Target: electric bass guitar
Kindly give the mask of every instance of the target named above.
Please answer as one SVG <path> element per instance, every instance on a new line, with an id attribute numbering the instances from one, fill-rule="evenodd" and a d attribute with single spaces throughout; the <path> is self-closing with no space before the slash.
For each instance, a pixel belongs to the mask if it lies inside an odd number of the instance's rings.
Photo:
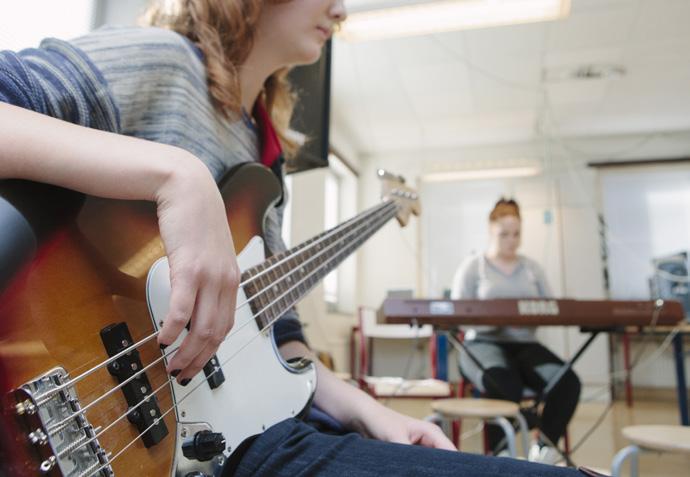
<path id="1" fill-rule="evenodd" d="M 278 354 L 270 326 L 317 284 L 327 274 L 394 216 L 404 226 L 412 213 L 419 214 L 417 195 L 396 177 L 381 171 L 384 188 L 383 201 L 353 218 L 289 250 L 267 258 L 262 235 L 267 212 L 281 197 L 281 186 L 273 173 L 258 164 L 245 164 L 232 169 L 220 183 L 242 276 L 237 298 L 235 324 L 213 358 L 187 386 L 182 387 L 164 371 L 167 360 L 176 351 L 185 334 L 163 351 L 154 339 L 167 313 L 170 293 L 169 268 L 158 232 L 155 205 L 147 202 L 104 200 L 38 184 L 28 184 L 12 181 L 0 182 L 0 383 L 3 413 L 0 417 L 0 475 L 103 476 L 218 476 L 228 458 L 251 438 L 284 419 L 305 414 L 316 388 L 315 365 L 306 359 L 287 362 Z"/>

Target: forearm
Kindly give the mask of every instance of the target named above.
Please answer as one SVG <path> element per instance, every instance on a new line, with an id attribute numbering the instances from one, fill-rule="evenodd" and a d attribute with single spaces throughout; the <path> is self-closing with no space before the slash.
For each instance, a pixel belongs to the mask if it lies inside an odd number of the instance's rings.
<path id="1" fill-rule="evenodd" d="M 48 183 L 103 197 L 123 199 L 158 200 L 158 193 L 173 174 L 187 172 L 203 175 L 205 167 L 194 156 L 176 147 L 83 127 L 0 102 L 0 178 L 18 178 Z"/>
<path id="2" fill-rule="evenodd" d="M 224 204 L 218 188 L 209 170 L 198 158 L 180 148 L 79 126 L 20 108 L 0 103 L 0 178 L 24 179 L 57 185 L 92 195 L 115 199 L 149 200 L 156 202 L 159 229 L 170 267 L 170 306 L 158 338 L 159 344 L 170 345 L 190 323 L 190 330 L 168 362 L 168 371 L 174 374 L 180 383 L 189 383 L 216 351 L 233 324 L 240 273 L 237 264 Z"/>
<path id="3" fill-rule="evenodd" d="M 316 364 L 317 374 L 317 387 L 314 402 L 318 407 L 337 420 L 347 428 L 361 432 L 365 432 L 365 427 L 362 422 L 367 414 L 374 412 L 381 405 L 366 393 L 342 380 L 324 366 L 307 346 L 297 341 L 287 343 L 280 347 L 280 351 L 284 358 L 303 357 L 308 357 Z"/>
<path id="4" fill-rule="evenodd" d="M 316 363 L 318 380 L 315 398 L 316 405 L 351 430 L 355 430 L 368 437 L 388 442 L 407 444 L 416 444 L 448 450 L 456 450 L 454 446 L 436 425 L 402 415 L 384 406 L 362 391 L 339 379 L 319 362 L 308 348 L 302 343 L 293 341 L 282 345 L 280 350 L 285 358 L 309 356 Z"/>

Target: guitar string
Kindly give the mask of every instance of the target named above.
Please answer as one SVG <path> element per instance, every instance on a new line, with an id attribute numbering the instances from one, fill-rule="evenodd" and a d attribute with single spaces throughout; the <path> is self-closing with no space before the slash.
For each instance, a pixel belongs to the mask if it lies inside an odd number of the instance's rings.
<path id="1" fill-rule="evenodd" d="M 390 202 L 385 202 L 371 208 L 341 224 L 313 242 L 308 241 L 287 252 L 291 252 L 273 265 L 272 264 L 264 270 L 240 283 L 239 287 L 245 286 L 277 267 L 319 245 L 325 240 L 357 221 L 363 220 L 376 213 L 378 209 L 381 209 Z M 53 396 L 87 377 L 99 369 L 111 363 L 149 341 L 160 334 L 160 329 L 119 352 L 111 357 L 96 365 L 72 379 L 36 397 L 36 403 L 39 407 L 44 404 Z M 246 301 L 236 307 L 235 311 L 247 305 L 250 301 Z M 174 350 L 170 350 L 168 354 L 172 353 Z M 265 292 L 267 288 L 260 291 Z"/>
<path id="2" fill-rule="evenodd" d="M 283 315 L 281 314 L 276 316 L 257 333 L 253 335 L 250 339 L 220 364 L 219 368 L 215 370 L 211 375 L 223 366 L 227 364 L 258 337 L 266 331 L 276 321 Z M 96 473 L 109 465 L 113 462 L 120 456 L 144 434 L 154 426 L 157 425 L 158 420 L 148 427 L 109 460 L 108 464 L 103 466 L 95 471 Z M 162 418 L 176 408 L 188 397 L 202 386 L 207 380 L 203 379 L 176 403 L 171 406 L 161 417 Z M 339 252 L 337 259 L 342 258 L 339 256 L 347 256 L 362 243 L 355 242 Z M 275 302 L 280 300 L 286 293 L 256 314 L 251 318 L 256 318 L 267 309 L 271 308 Z M 385 215 L 377 221 L 377 227 L 386 223 L 393 215 L 387 216 Z M 302 297 L 297 297 L 286 307 L 288 308 L 294 305 Z M 376 230 L 371 230 L 368 236 L 371 236 Z M 315 286 L 315 282 L 310 286 Z"/>
<path id="3" fill-rule="evenodd" d="M 125 414 L 121 416 L 92 438 L 75 448 L 62 450 L 58 455 L 58 457 L 64 456 L 65 454 L 74 452 L 84 446 L 89 444 L 102 435 L 127 415 Z M 231 356 L 221 363 L 221 367 L 226 364 L 254 340 L 258 336 L 271 326 L 275 320 L 279 319 L 282 314 L 278 315 L 247 342 Z M 265 311 L 270 309 L 286 295 L 293 291 L 290 290 L 268 305 L 252 318 L 256 317 Z M 118 456 L 134 443 L 138 438 L 149 430 L 159 422 L 159 418 L 128 445 L 117 454 Z M 359 244 L 355 242 L 352 246 L 344 248 L 333 260 L 337 260 L 341 256 L 349 253 L 350 249 L 356 248 Z M 178 401 L 179 404 L 196 390 L 206 380 L 203 380 L 192 389 L 188 394 Z M 301 286 L 302 281 L 309 280 L 313 274 L 320 270 L 315 270 L 300 281 L 294 288 Z M 155 394 L 161 389 L 167 385 L 171 380 L 169 379 L 156 389 L 153 394 Z M 383 216 L 382 220 L 377 221 L 382 225 L 391 218 Z M 130 411 L 137 408 L 151 396 L 145 399 L 129 410 Z M 161 418 L 168 414 L 175 406 L 173 406 L 161 416 Z M 299 298 L 298 296 L 288 307 L 292 306 Z M 83 476 L 89 473 L 92 469 L 87 469 Z M 374 231 L 372 230 L 368 235 L 372 235 Z M 252 322 L 250 318 L 247 322 Z M 101 469 L 96 470 L 98 473 Z"/>
<path id="4" fill-rule="evenodd" d="M 323 236 L 311 243 L 308 241 L 292 249 L 292 253 L 286 256 L 282 259 L 259 273 L 240 283 L 240 287 L 244 286 L 300 254 L 304 253 L 314 246 L 317 246 L 332 235 L 351 225 L 355 221 L 362 220 L 376 212 L 376 210 L 382 205 L 378 205 L 347 221 L 328 232 Z M 111 363 L 157 336 L 161 332 L 159 330 L 126 348 L 115 355 L 98 364 L 71 380 L 37 397 L 37 405 L 43 405 L 53 396 L 58 393 L 80 381 L 99 369 Z M 249 303 L 247 301 L 237 306 L 235 310 L 237 310 Z M 174 350 L 170 350 L 168 354 L 172 353 Z"/>
<path id="5" fill-rule="evenodd" d="M 221 363 L 210 375 L 203 379 L 186 394 L 163 413 L 150 425 L 127 444 L 103 465 L 89 474 L 85 473 L 79 477 L 93 476 L 109 466 L 146 433 L 159 423 L 163 418 L 176 408 L 203 385 L 207 382 L 207 379 L 237 356 L 242 351 L 274 324 L 283 314 L 279 314 L 271 319 L 268 323 L 232 354 Z M 341 250 L 331 261 L 331 266 L 335 260 L 349 255 L 352 251 L 358 247 L 361 243 L 354 242 Z M 250 318 L 247 322 L 251 322 L 266 310 L 271 308 L 275 302 L 281 300 L 284 295 L 291 293 L 293 289 L 301 285 L 298 284 L 275 300 Z M 395 212 L 395 208 L 386 213 L 381 218 L 377 219 L 374 225 L 378 228 L 383 225 L 394 216 L 391 212 Z M 115 421 L 103 430 L 96 436 L 70 452 L 71 453 L 93 441 L 114 425 Z M 169 378 L 155 391 L 157 392 L 173 380 Z M 289 308 L 295 304 L 302 297 L 297 297 L 286 307 Z M 317 270 L 315 270 L 300 281 L 308 280 Z M 151 397 L 150 396 L 137 404 L 136 408 Z M 124 414 L 116 420 L 121 420 L 128 414 Z M 370 230 L 369 237 L 376 231 Z M 311 284 L 312 288 L 317 282 Z"/>
<path id="6" fill-rule="evenodd" d="M 167 354 L 153 361 L 141 370 L 131 376 L 117 386 L 113 387 L 90 403 L 61 421 L 51 426 L 48 431 L 51 436 L 60 431 L 65 425 L 69 425 L 76 416 L 83 414 L 94 406 L 103 399 L 129 383 L 140 374 L 145 372 L 165 358 Z M 306 280 L 310 279 L 314 274 L 319 272 L 321 268 L 316 268 L 281 295 L 275 299 L 259 312 L 256 316 L 262 313 L 267 309 L 272 307 L 286 295 L 293 292 L 302 283 Z M 360 228 L 364 225 L 372 225 L 370 224 L 360 224 L 357 229 L 351 230 L 338 239 L 338 241 L 346 240 Z M 251 323 L 251 320 L 242 324 L 232 333 L 224 338 L 223 342 Z M 295 272 L 293 270 L 272 284 L 272 286 L 285 280 L 289 280 L 289 275 Z M 381 211 L 394 212 L 395 208 L 386 207 L 381 209 Z M 315 256 L 304 262 L 305 264 L 317 257 Z M 326 248 L 318 253 L 320 254 L 328 250 Z M 249 300 L 253 301 L 254 296 Z M 334 257 L 339 257 L 337 253 Z"/>
<path id="7" fill-rule="evenodd" d="M 62 430 L 64 426 L 69 424 L 76 415 L 83 414 L 91 408 L 114 392 L 128 384 L 140 375 L 179 349 L 179 346 L 173 349 L 163 353 L 163 355 L 132 375 L 120 384 L 112 388 L 75 413 L 52 425 L 48 430 L 51 436 Z M 359 229 L 370 224 L 365 222 L 358 225 L 339 238 L 333 243 L 308 259 L 301 263 L 304 265 L 309 263 L 323 254 L 336 245 L 341 241 L 355 233 L 359 233 Z M 258 292 L 250 298 L 246 300 L 245 304 L 250 303 L 257 297 L 284 280 L 289 280 L 291 275 L 297 271 L 297 269 L 293 269 L 271 284 Z M 237 333 L 249 323 L 249 321 L 232 330 L 223 340 L 224 341 L 228 339 Z M 386 209 L 393 203 L 389 202 L 380 208 L 380 212 Z"/>

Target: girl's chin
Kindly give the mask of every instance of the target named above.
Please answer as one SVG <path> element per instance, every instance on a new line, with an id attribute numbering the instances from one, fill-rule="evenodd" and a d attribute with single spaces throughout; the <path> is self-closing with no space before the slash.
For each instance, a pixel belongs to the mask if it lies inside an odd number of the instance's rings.
<path id="1" fill-rule="evenodd" d="M 307 65 L 312 64 L 316 62 L 320 59 L 323 49 L 323 45 L 319 44 L 313 44 L 306 47 L 299 53 L 299 58 L 296 62 L 296 64 Z"/>

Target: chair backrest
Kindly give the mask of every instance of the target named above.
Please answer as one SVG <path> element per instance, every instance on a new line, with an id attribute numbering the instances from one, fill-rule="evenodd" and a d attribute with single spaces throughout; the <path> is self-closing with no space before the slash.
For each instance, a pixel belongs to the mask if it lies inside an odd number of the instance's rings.
<path id="1" fill-rule="evenodd" d="M 356 377 L 362 384 L 364 377 L 368 374 L 369 362 L 368 342 L 370 338 L 385 339 L 429 339 L 433 341 L 435 337 L 432 325 L 424 325 L 420 327 L 415 327 L 403 324 L 401 325 L 390 325 L 377 323 L 376 309 L 361 306 L 358 310 L 359 362 L 358 372 Z"/>

